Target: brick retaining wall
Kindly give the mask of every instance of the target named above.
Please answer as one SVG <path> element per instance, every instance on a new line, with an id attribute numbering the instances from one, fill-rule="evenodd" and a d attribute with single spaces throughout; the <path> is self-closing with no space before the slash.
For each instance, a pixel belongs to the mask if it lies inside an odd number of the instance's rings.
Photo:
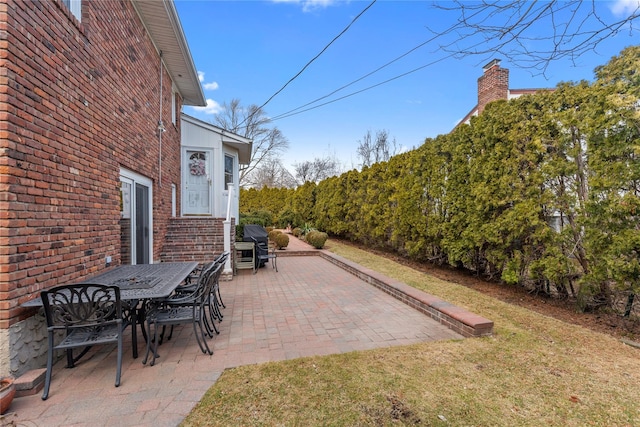
<path id="1" fill-rule="evenodd" d="M 494 322 L 448 302 L 419 290 L 399 281 L 390 278 L 375 271 L 354 263 L 328 251 L 308 251 L 305 255 L 317 255 L 340 267 L 364 281 L 372 285 L 448 327 L 454 331 L 466 337 L 473 337 L 492 336 Z M 292 252 L 292 256 L 298 255 Z"/>

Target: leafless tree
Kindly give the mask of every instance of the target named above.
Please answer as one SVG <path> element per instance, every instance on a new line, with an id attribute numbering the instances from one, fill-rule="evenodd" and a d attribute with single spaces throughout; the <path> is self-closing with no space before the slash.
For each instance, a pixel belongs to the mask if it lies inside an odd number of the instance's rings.
<path id="1" fill-rule="evenodd" d="M 566 57 L 575 62 L 583 53 L 596 50 L 605 39 L 627 32 L 631 35 L 635 33 L 633 25 L 640 19 L 640 3 L 636 1 L 622 2 L 608 2 L 575 0 L 523 1 L 484 0 L 476 2 L 468 2 L 464 0 L 455 0 L 450 3 L 440 2 L 434 7 L 457 16 L 455 23 L 446 29 L 429 28 L 440 41 L 451 35 L 454 41 L 441 43 L 440 49 L 458 57 L 473 55 L 478 56 L 483 60 L 494 58 L 499 55 L 507 59 L 513 64 L 520 67 L 534 69 L 543 75 L 552 61 Z M 607 10 L 615 5 L 619 8 L 611 13 Z M 630 37 L 630 44 L 636 44 Z"/>
<path id="2" fill-rule="evenodd" d="M 307 182 L 319 182 L 332 176 L 339 175 L 342 171 L 342 167 L 339 160 L 331 156 L 320 158 L 316 158 L 311 161 L 305 161 L 294 165 L 295 174 L 298 184 L 301 185 Z"/>
<path id="3" fill-rule="evenodd" d="M 281 160 L 273 156 L 269 156 L 262 160 L 259 166 L 253 169 L 250 173 L 245 176 L 245 181 L 244 186 L 247 187 L 261 188 L 266 186 L 272 188 L 295 188 L 297 183 L 294 177 L 282 164 Z"/>
<path id="4" fill-rule="evenodd" d="M 368 130 L 361 141 L 358 141 L 357 155 L 361 160 L 361 166 L 370 166 L 375 163 L 389 160 L 391 156 L 398 154 L 398 148 L 395 138 L 390 140 L 388 130 L 377 130 L 375 140 L 372 140 L 371 130 Z"/>
<path id="5" fill-rule="evenodd" d="M 261 164 L 269 159 L 274 159 L 280 154 L 286 151 L 290 143 L 278 128 L 270 126 L 271 121 L 264 111 L 254 104 L 244 108 L 237 98 L 228 103 L 222 103 L 223 111 L 215 116 L 215 124 L 224 129 L 242 136 L 253 141 L 253 149 L 250 163 L 240 170 L 239 183 L 242 187 L 249 185 L 248 178 Z"/>

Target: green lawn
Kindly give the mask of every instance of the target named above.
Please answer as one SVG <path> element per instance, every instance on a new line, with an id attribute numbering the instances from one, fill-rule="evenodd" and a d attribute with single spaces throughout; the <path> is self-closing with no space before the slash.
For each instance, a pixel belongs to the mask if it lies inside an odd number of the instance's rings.
<path id="1" fill-rule="evenodd" d="M 182 425 L 187 426 L 373 426 L 421 425 L 426 426 L 640 426 L 640 350 L 626 345 L 614 338 L 572 325 L 490 298 L 466 287 L 437 279 L 368 252 L 330 241 L 328 247 L 339 255 L 425 291 L 494 321 L 494 337 L 430 343 L 321 357 L 306 358 L 237 368 L 225 371 Z"/>

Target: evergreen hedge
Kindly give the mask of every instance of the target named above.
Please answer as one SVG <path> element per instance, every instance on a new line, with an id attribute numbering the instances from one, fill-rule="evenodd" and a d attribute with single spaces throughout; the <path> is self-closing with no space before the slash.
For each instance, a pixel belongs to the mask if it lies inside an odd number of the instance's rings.
<path id="1" fill-rule="evenodd" d="M 562 83 L 553 91 L 543 91 L 508 101 L 497 101 L 488 105 L 482 114 L 448 134 L 427 139 L 421 147 L 394 157 L 390 160 L 324 180 L 318 184 L 308 183 L 294 190 L 242 190 L 240 210 L 245 211 L 245 196 L 252 203 L 270 203 L 276 216 L 283 211 L 288 218 L 296 215 L 325 232 L 373 247 L 391 249 L 409 258 L 468 269 L 477 274 L 554 296 L 575 298 L 582 310 L 605 307 L 632 312 L 633 297 L 640 289 L 640 122 L 640 47 L 630 47 L 597 70 L 595 82 Z M 261 208 L 252 204 L 248 210 Z"/>

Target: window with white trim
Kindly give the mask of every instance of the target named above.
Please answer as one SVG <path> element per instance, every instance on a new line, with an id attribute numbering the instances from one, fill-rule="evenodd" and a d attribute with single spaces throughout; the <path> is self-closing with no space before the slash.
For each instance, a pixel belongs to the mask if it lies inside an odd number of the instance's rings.
<path id="1" fill-rule="evenodd" d="M 224 170 L 224 191 L 228 190 L 228 184 L 233 183 L 234 181 L 234 166 L 235 160 L 233 156 L 227 155 L 225 153 Z"/>
<path id="2" fill-rule="evenodd" d="M 82 10 L 81 0 L 62 0 L 62 3 L 65 5 L 78 21 L 81 21 Z"/>
<path id="3" fill-rule="evenodd" d="M 177 119 L 177 96 L 175 88 L 172 88 L 171 105 L 171 118 L 172 124 L 176 125 Z"/>
<path id="4" fill-rule="evenodd" d="M 171 216 L 175 218 L 177 211 L 177 189 L 176 184 L 172 183 L 171 186 Z"/>

